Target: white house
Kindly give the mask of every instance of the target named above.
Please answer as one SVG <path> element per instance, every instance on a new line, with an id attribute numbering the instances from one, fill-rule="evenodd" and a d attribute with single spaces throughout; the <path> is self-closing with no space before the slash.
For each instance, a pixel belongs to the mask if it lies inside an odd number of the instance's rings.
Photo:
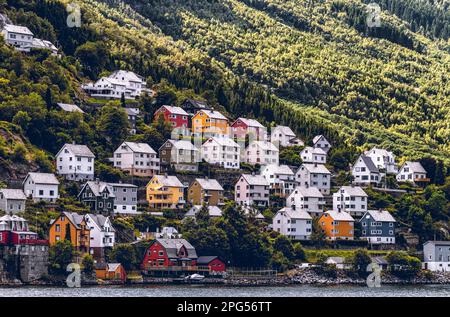
<path id="1" fill-rule="evenodd" d="M 331 148 L 331 143 L 322 135 L 318 135 L 313 138 L 313 147 L 317 148 L 321 148 L 323 150 L 327 153 Z"/>
<path id="2" fill-rule="evenodd" d="M 245 206 L 254 206 L 252 205 L 268 207 L 270 198 L 269 188 L 269 184 L 265 178 L 261 175 L 243 174 L 235 185 L 235 203 Z"/>
<path id="3" fill-rule="evenodd" d="M 304 187 L 298 186 L 291 194 L 286 201 L 286 206 L 293 209 L 297 211 L 303 211 L 308 213 L 313 216 L 319 216 L 323 213 L 325 205 L 325 199 L 323 195 L 317 188 L 313 187 Z"/>
<path id="4" fill-rule="evenodd" d="M 57 102 L 57 106 L 62 110 L 66 112 L 80 112 L 78 113 L 84 114 L 84 112 L 81 108 L 74 104 L 58 103 Z"/>
<path id="5" fill-rule="evenodd" d="M 312 232 L 312 218 L 307 212 L 299 210 L 295 210 L 291 208 L 285 207 L 277 212 L 273 219 L 272 226 L 273 230 L 294 240 L 309 240 Z"/>
<path id="6" fill-rule="evenodd" d="M 56 159 L 57 173 L 65 177 L 66 179 L 71 180 L 79 181 L 80 180 L 94 180 L 94 165 L 95 155 L 91 151 L 86 145 L 65 144 L 56 155 Z"/>
<path id="7" fill-rule="evenodd" d="M 432 271 L 446 272 L 450 272 L 450 241 L 427 241 L 423 246 L 424 259 L 423 266 L 424 269 Z"/>
<path id="8" fill-rule="evenodd" d="M 307 146 L 309 147 L 305 147 L 300 153 L 300 156 L 303 162 L 307 163 L 311 163 L 326 164 L 327 154 L 322 148 L 316 147 L 318 148 L 311 147 Z"/>
<path id="9" fill-rule="evenodd" d="M 60 183 L 54 174 L 48 173 L 28 173 L 28 174 L 23 182 L 23 186 L 24 192 L 27 197 L 31 197 L 35 201 L 41 201 L 55 202 L 59 198 L 59 194 L 58 187 Z"/>
<path id="10" fill-rule="evenodd" d="M 265 177 L 265 178 L 269 184 L 270 188 L 272 194 L 277 196 L 284 197 L 290 194 L 294 190 L 297 185 L 294 172 L 287 165 L 283 165 L 269 164 L 261 167 L 261 175 Z"/>
<path id="11" fill-rule="evenodd" d="M 351 216 L 356 217 L 361 217 L 367 211 L 368 205 L 368 196 L 361 187 L 353 186 L 341 186 L 337 192 L 333 194 L 333 210 L 344 211 L 350 213 Z"/>
<path id="12" fill-rule="evenodd" d="M 14 46 L 17 50 L 22 51 L 28 52 L 33 45 L 33 41 L 34 35 L 27 27 L 9 24 L 5 24 L 3 27 L 2 32 L 3 35 L 7 44 Z"/>
<path id="13" fill-rule="evenodd" d="M 209 210 L 208 211 L 209 217 L 215 218 L 223 216 L 222 215 L 222 210 L 217 206 L 209 206 L 209 205 L 205 207 Z M 190 217 L 195 217 L 197 213 L 201 210 L 202 206 L 200 205 L 194 205 L 184 216 L 185 218 Z"/>
<path id="14" fill-rule="evenodd" d="M 49 41 L 36 38 L 34 38 L 31 47 L 37 49 L 43 49 L 50 50 L 52 53 L 52 55 L 57 55 L 58 53 L 58 49 L 54 44 Z"/>
<path id="15" fill-rule="evenodd" d="M 373 162 L 371 158 L 364 155 L 361 155 L 357 160 L 353 166 L 351 172 L 353 179 L 353 184 L 365 185 L 367 186 L 371 184 L 378 185 L 381 181 L 381 175 L 378 169 Z"/>
<path id="16" fill-rule="evenodd" d="M 96 82 L 82 85 L 82 89 L 92 97 L 96 98 L 117 99 L 121 99 L 123 95 L 125 99 L 134 99 L 145 92 L 152 92 L 146 88 L 146 83 L 143 77 L 136 74 L 134 72 L 122 70 L 114 71 L 110 76 L 101 78 Z"/>
<path id="17" fill-rule="evenodd" d="M 124 142 L 114 151 L 113 163 L 115 167 L 128 172 L 132 175 L 146 177 L 151 177 L 160 171 L 160 162 L 156 152 L 146 143 Z"/>
<path id="18" fill-rule="evenodd" d="M 245 153 L 242 158 L 242 161 L 252 165 L 261 164 L 259 165 L 279 164 L 279 151 L 277 147 L 270 142 L 266 141 L 254 141 L 249 144 L 245 151 Z"/>
<path id="19" fill-rule="evenodd" d="M 297 138 L 295 134 L 290 127 L 286 126 L 277 126 L 271 129 L 271 142 L 279 147 L 286 147 L 296 145 L 303 146 L 304 142 L 298 138 Z"/>
<path id="20" fill-rule="evenodd" d="M 427 173 L 425 169 L 423 167 L 420 162 L 418 162 L 406 161 L 401 167 L 396 177 L 398 182 L 410 182 L 415 184 L 418 183 L 427 182 L 431 181 L 427 178 Z"/>
<path id="21" fill-rule="evenodd" d="M 296 180 L 300 186 L 305 187 L 314 187 L 318 188 L 321 193 L 325 195 L 330 195 L 331 179 L 331 172 L 323 164 L 311 163 L 305 163 L 301 165 L 296 173 Z"/>
<path id="22" fill-rule="evenodd" d="M 26 197 L 22 189 L 8 189 L 0 189 L 0 210 L 1 210 L 9 214 L 14 214 L 20 212 L 24 212 L 26 204 Z"/>
<path id="23" fill-rule="evenodd" d="M 98 248 L 113 247 L 115 243 L 115 230 L 109 217 L 104 216 L 99 214 L 86 214 L 85 219 L 86 223 L 90 230 L 90 248 Z"/>
<path id="24" fill-rule="evenodd" d="M 396 174 L 398 173 L 398 169 L 395 162 L 395 155 L 391 152 L 384 149 L 381 149 L 374 147 L 373 148 L 369 150 L 364 152 L 364 155 L 372 159 L 373 162 L 378 169 L 386 171 L 386 173 L 391 174 Z"/>
<path id="25" fill-rule="evenodd" d="M 231 139 L 226 137 L 212 137 L 207 140 L 201 147 L 201 155 L 203 160 L 210 164 L 215 164 L 219 165 L 224 168 L 229 169 L 240 169 L 240 146 L 235 142 Z"/>

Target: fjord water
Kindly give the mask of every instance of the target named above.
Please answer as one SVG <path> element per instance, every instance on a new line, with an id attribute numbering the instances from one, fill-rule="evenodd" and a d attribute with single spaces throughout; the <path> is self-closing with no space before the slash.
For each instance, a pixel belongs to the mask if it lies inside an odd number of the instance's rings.
<path id="1" fill-rule="evenodd" d="M 337 297 L 450 297 L 450 285 L 445 285 L 383 286 L 379 288 L 372 288 L 360 286 L 311 286 L 307 285 L 274 287 L 209 287 L 196 285 L 182 286 L 161 286 L 134 287 L 99 287 L 77 288 L 37 287 L 5 288 L 0 288 L 0 297 L 330 297 L 328 296 Z"/>

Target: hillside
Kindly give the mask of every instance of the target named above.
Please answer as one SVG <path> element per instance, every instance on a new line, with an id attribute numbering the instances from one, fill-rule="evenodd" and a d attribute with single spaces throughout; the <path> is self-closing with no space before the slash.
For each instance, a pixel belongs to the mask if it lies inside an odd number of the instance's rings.
<path id="1" fill-rule="evenodd" d="M 364 29 L 364 7 L 360 1 L 283 1 L 279 0 L 155 1 L 100 1 L 88 0 L 82 2 L 82 25 L 80 29 L 67 29 L 65 4 L 70 1 L 37 1 L 2 0 L 0 6 L 14 22 L 28 25 L 35 34 L 58 43 L 64 54 L 61 60 L 38 52 L 25 56 L 1 44 L 0 79 L 8 83 L 0 94 L 0 119 L 21 126 L 23 135 L 35 146 L 52 156 L 64 142 L 73 141 L 93 145 L 101 159 L 106 158 L 123 134 L 119 131 L 111 144 L 108 129 L 99 130 L 98 121 L 102 113 L 95 108 L 82 118 L 74 114 L 62 114 L 50 106 L 56 101 L 90 103 L 79 87 L 81 83 L 120 68 L 133 70 L 145 76 L 160 94 L 155 103 L 142 101 L 140 106 L 150 114 L 155 105 L 171 102 L 180 103 L 186 97 L 195 97 L 224 108 L 230 116 L 254 116 L 269 125 L 273 122 L 290 125 L 306 141 L 321 132 L 341 148 L 355 153 L 375 144 L 391 149 L 402 159 L 439 158 L 449 164 L 450 142 L 450 87 L 449 83 L 450 59 L 448 40 L 448 11 L 443 3 L 411 9 L 413 1 L 383 2 L 382 28 L 375 30 Z M 163 136 L 149 126 L 141 126 L 139 135 L 133 138 L 158 145 Z M 16 114 L 23 106 L 29 117 Z M 423 18 L 413 20 L 419 13 Z"/>

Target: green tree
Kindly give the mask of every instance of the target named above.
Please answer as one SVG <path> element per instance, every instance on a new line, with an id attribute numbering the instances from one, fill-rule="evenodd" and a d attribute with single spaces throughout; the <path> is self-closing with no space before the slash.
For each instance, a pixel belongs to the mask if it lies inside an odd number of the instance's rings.
<path id="1" fill-rule="evenodd" d="M 64 274 L 68 265 L 72 262 L 74 251 L 73 247 L 70 241 L 66 240 L 57 241 L 54 245 L 50 247 L 49 252 L 49 267 L 52 272 L 59 274 Z"/>
<path id="2" fill-rule="evenodd" d="M 95 267 L 94 260 L 92 256 L 88 254 L 87 254 L 83 256 L 82 260 L 82 264 L 83 272 L 87 274 L 92 274 L 94 271 Z"/>
<path id="3" fill-rule="evenodd" d="M 124 109 L 111 104 L 104 106 L 101 110 L 101 114 L 98 120 L 97 124 L 97 128 L 99 132 L 103 135 L 105 139 L 110 140 L 112 148 L 117 146 L 124 141 L 128 134 L 128 130 L 129 126 L 128 119 L 127 115 Z"/>
<path id="4" fill-rule="evenodd" d="M 290 239 L 283 235 L 279 235 L 275 240 L 273 244 L 273 249 L 276 251 L 280 252 L 290 261 L 294 260 L 296 258 L 296 254 L 294 248 L 294 247 Z"/>
<path id="5" fill-rule="evenodd" d="M 367 275 L 367 267 L 372 261 L 367 250 L 359 249 L 354 252 L 354 253 L 351 259 L 352 269 L 360 275 Z"/>
<path id="6" fill-rule="evenodd" d="M 115 245 L 110 255 L 111 260 L 118 263 L 121 263 L 123 267 L 124 267 L 126 271 L 129 271 L 135 268 L 136 262 L 136 257 L 135 250 L 131 245 L 127 244 L 119 244 Z"/>

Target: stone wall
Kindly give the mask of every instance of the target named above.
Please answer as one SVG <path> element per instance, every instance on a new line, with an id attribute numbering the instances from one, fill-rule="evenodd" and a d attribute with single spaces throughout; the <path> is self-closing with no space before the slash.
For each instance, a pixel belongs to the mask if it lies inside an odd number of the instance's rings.
<path id="1" fill-rule="evenodd" d="M 14 247 L 5 246 L 0 248 L 0 280 L 2 276 L 7 280 L 18 278 L 24 283 L 29 283 L 43 278 L 48 276 L 48 246 L 37 246 L 24 245 L 20 246 Z"/>

